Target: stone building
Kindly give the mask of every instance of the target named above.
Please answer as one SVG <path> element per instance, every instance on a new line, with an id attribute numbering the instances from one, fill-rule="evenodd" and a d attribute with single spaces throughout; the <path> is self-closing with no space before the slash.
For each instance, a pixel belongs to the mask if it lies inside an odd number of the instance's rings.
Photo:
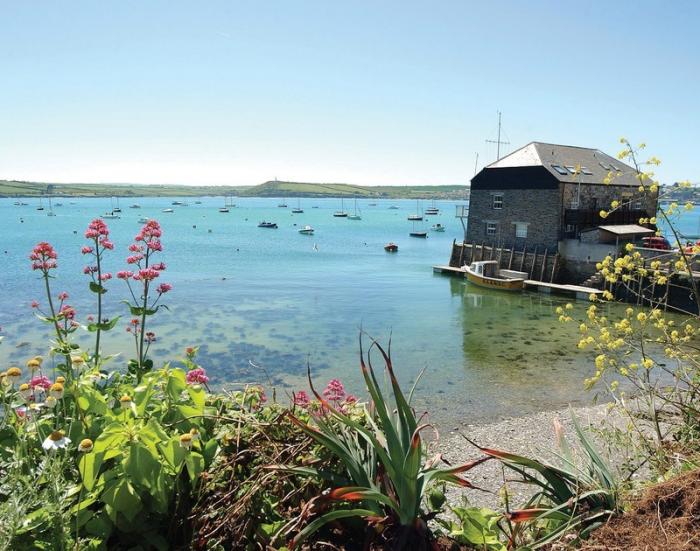
<path id="1" fill-rule="evenodd" d="M 519 248 L 537 246 L 540 250 L 557 251 L 561 241 L 578 240 L 582 231 L 601 225 L 637 224 L 639 219 L 655 216 L 657 205 L 657 194 L 638 193 L 639 182 L 633 168 L 596 149 L 532 142 L 482 169 L 472 180 L 466 237 L 468 241 Z M 599 215 L 600 210 L 609 210 L 612 200 L 619 200 L 623 205 L 603 220 Z"/>

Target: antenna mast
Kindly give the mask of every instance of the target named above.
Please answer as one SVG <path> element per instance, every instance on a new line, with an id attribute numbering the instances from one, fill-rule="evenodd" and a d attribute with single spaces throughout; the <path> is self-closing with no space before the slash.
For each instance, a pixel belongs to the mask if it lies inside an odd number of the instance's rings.
<path id="1" fill-rule="evenodd" d="M 493 143 L 497 144 L 497 161 L 500 160 L 500 145 L 508 145 L 511 143 L 506 141 L 501 141 L 501 119 L 502 113 L 498 110 L 498 129 L 497 140 L 486 140 L 487 143 Z"/>
<path id="2" fill-rule="evenodd" d="M 478 166 L 479 153 L 477 152 L 476 151 L 475 166 L 474 171 L 474 175 L 476 175 Z"/>

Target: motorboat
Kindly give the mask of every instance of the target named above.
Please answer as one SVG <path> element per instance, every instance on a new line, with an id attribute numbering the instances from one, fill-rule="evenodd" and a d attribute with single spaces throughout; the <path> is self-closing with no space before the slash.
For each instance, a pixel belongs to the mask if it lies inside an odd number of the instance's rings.
<path id="1" fill-rule="evenodd" d="M 495 260 L 490 260 L 486 261 L 477 261 L 463 267 L 467 280 L 472 283 L 487 288 L 509 291 L 522 291 L 524 287 L 524 282 L 528 275 L 527 273 L 513 270 L 499 269 L 499 262 Z"/>
<path id="2" fill-rule="evenodd" d="M 412 214 L 407 217 L 407 219 L 410 221 L 421 221 L 423 220 L 423 216 L 419 214 Z"/>
<path id="3" fill-rule="evenodd" d="M 228 213 L 230 212 L 229 208 L 225 207 L 222 207 L 218 209 L 220 213 Z"/>
<path id="4" fill-rule="evenodd" d="M 133 204 L 128 208 L 137 209 L 141 208 L 142 207 L 138 204 Z"/>
<path id="5" fill-rule="evenodd" d="M 102 218 L 107 219 L 118 219 L 120 218 L 119 214 L 116 213 L 112 211 L 113 212 L 108 212 L 103 215 Z"/>
<path id="6" fill-rule="evenodd" d="M 427 238 L 428 236 L 427 232 L 423 231 L 413 231 L 408 234 L 412 237 L 421 238 Z"/>
<path id="7" fill-rule="evenodd" d="M 437 232 L 444 232 L 446 227 L 439 223 L 437 223 L 432 226 L 431 225 L 431 230 Z"/>
<path id="8" fill-rule="evenodd" d="M 398 246 L 397 244 L 393 242 L 389 242 L 384 246 L 384 250 L 387 252 L 398 252 Z"/>
<path id="9" fill-rule="evenodd" d="M 138 223 L 143 224 L 144 224 L 149 222 L 149 219 L 144 217 L 142 217 L 138 219 Z"/>
<path id="10" fill-rule="evenodd" d="M 278 227 L 276 223 L 272 222 L 261 221 L 258 225 L 259 228 L 266 228 L 277 229 Z"/>
<path id="11" fill-rule="evenodd" d="M 175 210 L 171 208 L 167 208 L 162 210 L 163 213 L 173 213 L 174 211 Z"/>
<path id="12" fill-rule="evenodd" d="M 398 206 L 392 205 L 388 207 L 390 211 L 391 210 L 398 210 L 399 208 Z"/>
<path id="13" fill-rule="evenodd" d="M 299 229 L 298 232 L 305 235 L 310 235 L 314 234 L 314 230 L 312 226 L 308 225 L 307 225 L 302 228 Z"/>

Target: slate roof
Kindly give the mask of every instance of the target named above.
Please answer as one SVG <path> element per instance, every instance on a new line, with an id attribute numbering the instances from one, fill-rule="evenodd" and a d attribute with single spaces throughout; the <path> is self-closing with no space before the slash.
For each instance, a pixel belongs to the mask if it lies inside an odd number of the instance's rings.
<path id="1" fill-rule="evenodd" d="M 615 158 L 596 149 L 539 142 L 532 142 L 485 167 L 484 170 L 508 168 L 541 166 L 545 168 L 560 182 L 590 184 L 602 184 L 611 171 L 614 176 L 611 181 L 611 185 L 639 187 L 634 169 Z M 581 173 L 576 175 L 572 173 L 577 166 L 581 166 Z"/>

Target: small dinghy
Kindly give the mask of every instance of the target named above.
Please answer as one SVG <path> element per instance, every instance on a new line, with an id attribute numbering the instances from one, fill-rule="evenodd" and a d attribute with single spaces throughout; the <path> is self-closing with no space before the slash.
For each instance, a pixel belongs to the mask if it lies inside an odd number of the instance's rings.
<path id="1" fill-rule="evenodd" d="M 467 280 L 470 282 L 483 287 L 507 291 L 522 291 L 524 286 L 524 282 L 528 275 L 526 272 L 522 272 L 498 268 L 498 261 L 490 260 L 473 262 L 468 266 L 463 267 Z"/>

